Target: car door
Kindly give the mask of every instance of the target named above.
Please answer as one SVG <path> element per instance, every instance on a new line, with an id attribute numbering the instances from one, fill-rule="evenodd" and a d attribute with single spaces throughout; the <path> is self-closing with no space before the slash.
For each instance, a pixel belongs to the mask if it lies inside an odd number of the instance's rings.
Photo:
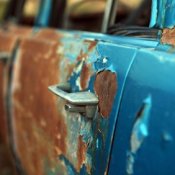
<path id="1" fill-rule="evenodd" d="M 112 144 L 113 135 L 122 94 L 128 72 L 131 64 L 134 58 L 136 49 L 128 46 L 119 38 L 113 39 L 110 36 L 77 32 L 58 31 L 49 29 L 38 30 L 33 38 L 23 39 L 14 58 L 10 92 L 8 99 L 10 107 L 9 116 L 11 123 L 13 143 L 13 149 L 21 171 L 31 174 L 102 174 L 107 173 L 109 157 Z M 58 84 L 55 88 L 54 93 L 58 94 L 58 91 L 63 93 L 62 98 L 56 96 L 47 90 L 47 86 Z M 67 103 L 66 96 L 74 96 L 77 101 L 76 104 Z M 77 97 L 75 92 L 81 92 L 82 95 Z M 69 93 L 65 91 L 67 89 Z M 83 98 L 79 100 L 79 97 Z"/>
<path id="2" fill-rule="evenodd" d="M 174 60 L 174 51 L 170 52 L 166 51 L 167 46 L 160 44 L 158 47 L 152 50 L 143 49 L 138 52 L 128 75 L 126 82 L 119 113 L 118 120 L 116 127 L 114 143 L 111 156 L 111 160 L 109 174 L 132 174 L 136 175 L 145 174 L 157 174 L 161 175 L 170 174 L 174 174 L 175 170 L 173 164 L 175 155 L 174 148 L 174 119 L 175 115 L 174 110 L 174 89 L 175 85 L 174 74 L 175 67 Z M 172 50 L 170 46 L 168 50 Z"/>
<path id="3" fill-rule="evenodd" d="M 157 39 L 158 45 L 151 49 L 143 48 L 138 50 L 130 70 L 126 81 L 119 113 L 115 133 L 111 156 L 109 174 L 132 174 L 136 175 L 145 174 L 149 175 L 150 174 L 174 174 L 175 170 L 172 164 L 174 161 L 174 130 L 173 132 L 174 124 L 174 79 L 174 52 L 173 48 L 174 46 L 173 33 L 174 29 L 168 29 L 174 27 L 174 1 L 164 1 L 158 0 L 152 2 L 152 16 L 150 26 L 162 29 L 158 34 L 158 38 Z"/>

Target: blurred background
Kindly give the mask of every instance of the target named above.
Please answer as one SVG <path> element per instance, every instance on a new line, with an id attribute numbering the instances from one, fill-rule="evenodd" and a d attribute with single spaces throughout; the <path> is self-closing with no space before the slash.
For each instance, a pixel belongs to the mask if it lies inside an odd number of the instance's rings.
<path id="1" fill-rule="evenodd" d="M 46 26 L 50 27 L 66 29 L 82 30 L 89 31 L 100 32 L 102 29 L 102 25 L 104 18 L 104 14 L 105 10 L 112 9 L 107 1 L 108 0 L 0 0 L 0 17 L 1 23 L 9 21 L 18 24 L 33 26 L 38 26 L 42 27 Z M 116 16 L 114 23 L 125 25 L 129 25 L 148 26 L 150 17 L 151 0 L 120 0 L 116 0 L 117 8 L 113 8 L 113 16 Z M 43 19 L 40 18 L 43 14 Z"/>

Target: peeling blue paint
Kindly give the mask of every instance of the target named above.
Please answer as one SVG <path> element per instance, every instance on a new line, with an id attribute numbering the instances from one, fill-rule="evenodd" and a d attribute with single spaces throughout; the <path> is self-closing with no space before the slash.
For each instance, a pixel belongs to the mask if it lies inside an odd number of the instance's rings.
<path id="1" fill-rule="evenodd" d="M 133 127 L 130 140 L 130 150 L 127 154 L 128 159 L 127 162 L 127 166 L 126 171 L 128 175 L 132 175 L 134 172 L 134 165 L 135 157 L 137 153 L 138 149 L 139 150 L 143 143 L 145 138 L 147 137 L 149 133 L 148 132 L 148 128 L 151 106 L 152 108 L 152 99 L 150 95 L 144 100 L 143 104 L 136 117 Z"/>

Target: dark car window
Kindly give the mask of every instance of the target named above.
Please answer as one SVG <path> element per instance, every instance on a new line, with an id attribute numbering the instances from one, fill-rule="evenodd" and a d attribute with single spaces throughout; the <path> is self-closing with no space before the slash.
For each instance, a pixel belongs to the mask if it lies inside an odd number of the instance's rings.
<path id="1" fill-rule="evenodd" d="M 121 23 L 127 25 L 147 26 L 149 26 L 150 17 L 151 11 L 151 0 L 119 0 L 118 4 L 117 13 L 116 23 Z"/>
<path id="2" fill-rule="evenodd" d="M 102 26 L 104 17 L 104 13 L 106 9 L 106 6 L 108 6 L 108 0 L 67 0 L 66 15 L 65 14 L 64 24 L 64 28 L 69 29 L 92 31 L 101 32 L 102 30 Z M 116 18 L 114 22 L 115 26 L 119 26 L 123 25 L 130 26 L 141 26 L 148 27 L 149 25 L 151 10 L 151 0 L 116 0 L 117 5 L 115 9 L 107 9 L 110 10 L 114 10 L 113 14 L 114 13 L 116 13 Z"/>

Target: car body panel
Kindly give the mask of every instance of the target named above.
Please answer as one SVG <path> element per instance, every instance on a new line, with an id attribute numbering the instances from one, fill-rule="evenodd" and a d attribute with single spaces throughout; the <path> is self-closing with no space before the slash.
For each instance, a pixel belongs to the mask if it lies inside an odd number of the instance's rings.
<path id="1" fill-rule="evenodd" d="M 21 168 L 29 174 L 47 174 L 51 173 L 74 174 L 103 174 L 107 172 L 109 158 L 117 115 L 126 77 L 135 55 L 136 48 L 128 46 L 127 44 L 121 44 L 114 41 L 109 42 L 108 35 L 101 35 L 98 40 L 98 33 L 95 40 L 91 35 L 75 32 L 69 32 L 41 29 L 36 32 L 34 37 L 22 40 L 15 57 L 11 88 L 11 93 L 8 99 L 10 103 L 10 117 L 12 122 L 14 145 L 14 149 L 16 156 L 21 162 Z M 88 90 L 96 94 L 100 101 L 98 106 L 99 110 L 96 114 L 93 119 L 87 119 L 83 114 L 66 112 L 64 108 L 65 101 L 55 96 L 48 91 L 46 87 L 58 83 L 64 83 L 68 81 L 71 83 L 72 92 Z"/>
<path id="2" fill-rule="evenodd" d="M 173 74 L 175 69 L 174 58 L 174 51 L 170 52 L 171 48 L 167 51 L 160 49 L 168 47 L 164 45 L 161 45 L 153 50 L 148 50 L 142 49 L 138 52 L 128 75 L 126 82 L 119 113 L 118 120 L 116 127 L 114 143 L 111 156 L 109 175 L 114 173 L 119 174 L 132 174 L 136 175 L 143 174 L 173 174 L 175 170 L 173 165 L 174 159 L 174 133 L 173 129 L 174 125 L 174 92 L 175 82 Z"/>
<path id="3" fill-rule="evenodd" d="M 7 100 L 8 104 L 8 113 L 11 141 L 17 166 L 21 173 L 25 173 L 29 175 L 38 174 L 64 175 L 91 174 L 152 174 L 150 173 L 159 174 L 171 173 L 175 170 L 172 168 L 174 152 L 172 148 L 174 143 L 173 134 L 173 95 L 174 83 L 173 78 L 169 79 L 166 77 L 172 77 L 174 69 L 174 50 L 170 46 L 160 44 L 159 38 L 152 39 L 117 36 L 113 36 L 101 34 L 76 31 L 70 31 L 47 29 L 42 29 L 35 27 L 32 31 L 32 37 L 21 37 L 19 45 L 15 45 L 16 49 L 11 62 L 12 70 L 9 83 Z M 65 110 L 66 101 L 56 96 L 47 90 L 48 86 L 59 83 L 67 83 L 68 81 L 71 85 L 71 92 L 88 91 L 95 94 L 99 101 L 95 115 L 91 119 L 87 118 L 86 114 L 76 112 L 72 113 Z M 50 1 L 43 1 L 43 10 L 40 14 L 36 24 L 40 26 L 44 26 L 48 25 L 51 9 L 51 5 Z M 170 22 L 163 23 L 156 14 L 152 14 L 152 26 L 169 27 Z M 166 168 L 162 170 L 157 168 L 157 164 L 163 167 L 163 163 Z M 158 9 L 156 4 L 153 4 L 153 9 Z M 171 156 L 172 163 L 167 163 Z M 170 1 L 166 2 L 171 6 Z M 160 118 L 165 122 L 160 122 Z M 165 104 L 162 103 L 162 97 Z"/>
<path id="4" fill-rule="evenodd" d="M 10 138 L 9 134 L 9 130 L 8 123 L 9 121 L 7 117 L 7 111 L 6 100 L 8 81 L 8 75 L 11 68 L 8 63 L 9 63 L 11 57 L 15 51 L 16 48 L 18 43 L 19 39 L 23 37 L 28 37 L 31 33 L 31 28 L 25 27 L 18 27 L 11 25 L 9 26 L 8 27 L 8 31 L 4 31 L 2 28 L 0 31 L 0 77 L 1 81 L 0 86 L 0 153 L 1 157 L 0 164 L 0 174 L 5 175 L 8 173 L 13 174 L 17 174 L 14 172 L 16 172 L 15 168 L 11 151 L 11 147 L 9 139 Z"/>

